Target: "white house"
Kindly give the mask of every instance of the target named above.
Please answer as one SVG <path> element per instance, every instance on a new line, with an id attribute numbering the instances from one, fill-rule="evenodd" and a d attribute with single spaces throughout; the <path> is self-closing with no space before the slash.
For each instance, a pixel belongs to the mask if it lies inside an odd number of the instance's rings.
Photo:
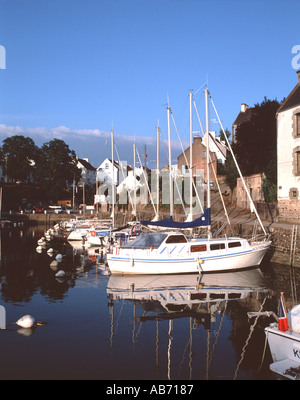
<path id="1" fill-rule="evenodd" d="M 77 162 L 77 166 L 80 170 L 81 168 L 81 179 L 80 181 L 85 184 L 92 185 L 94 185 L 96 181 L 96 169 L 89 163 L 88 158 L 79 159 L 78 157 Z"/>
<path id="2" fill-rule="evenodd" d="M 209 148 L 211 152 L 216 154 L 218 164 L 222 164 L 224 165 L 227 158 L 228 149 L 226 143 L 219 138 L 221 137 L 217 137 L 215 131 L 210 131 L 209 134 L 210 134 L 209 141 Z M 207 135 L 206 132 L 203 136 L 202 142 L 206 148 L 207 146 Z"/>
<path id="3" fill-rule="evenodd" d="M 112 189 L 112 182 L 116 188 L 124 181 L 131 172 L 132 168 L 125 163 L 119 163 L 115 160 L 113 164 L 111 159 L 106 158 L 99 166 L 97 169 L 97 187 L 98 185 L 97 193 L 94 200 L 95 203 L 102 203 L 111 201 Z M 117 193 L 115 190 L 115 194 Z"/>
<path id="4" fill-rule="evenodd" d="M 284 220 L 295 220 L 300 221 L 300 71 L 298 71 L 298 83 L 284 101 L 277 111 L 277 172 L 278 194 L 278 203 L 279 219 Z"/>

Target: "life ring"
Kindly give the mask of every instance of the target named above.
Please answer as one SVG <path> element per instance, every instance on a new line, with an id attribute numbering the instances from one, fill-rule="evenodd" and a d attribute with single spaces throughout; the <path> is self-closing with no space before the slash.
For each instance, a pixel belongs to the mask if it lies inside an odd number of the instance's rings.
<path id="1" fill-rule="evenodd" d="M 94 236 L 98 236 L 97 235 L 96 231 L 91 231 L 91 236 L 96 237 Z"/>

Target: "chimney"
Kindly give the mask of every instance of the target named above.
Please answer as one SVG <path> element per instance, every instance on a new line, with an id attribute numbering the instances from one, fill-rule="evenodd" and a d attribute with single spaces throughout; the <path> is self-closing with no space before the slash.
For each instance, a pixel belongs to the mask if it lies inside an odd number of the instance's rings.
<path id="1" fill-rule="evenodd" d="M 300 70 L 297 71 L 298 77 L 298 84 L 300 84 Z"/>
<path id="2" fill-rule="evenodd" d="M 247 104 L 243 103 L 241 105 L 241 112 L 245 112 L 249 107 Z"/>

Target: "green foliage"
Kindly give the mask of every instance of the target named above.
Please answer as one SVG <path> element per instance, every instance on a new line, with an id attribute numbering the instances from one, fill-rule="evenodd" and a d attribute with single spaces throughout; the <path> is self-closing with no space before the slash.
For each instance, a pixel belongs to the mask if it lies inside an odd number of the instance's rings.
<path id="1" fill-rule="evenodd" d="M 266 168 L 265 173 L 265 177 L 263 178 L 262 187 L 263 192 L 265 201 L 269 203 L 273 202 L 277 200 L 277 169 L 276 165 L 275 158 L 273 158 Z"/>
<path id="2" fill-rule="evenodd" d="M 74 178 L 77 183 L 80 178 L 81 174 L 80 170 L 76 167 L 76 155 L 74 151 L 69 149 L 69 146 L 64 141 L 57 139 L 53 139 L 42 146 L 38 154 L 36 161 L 36 178 L 46 192 L 49 199 L 56 201 L 64 196 L 66 190 L 72 183 Z"/>
<path id="3" fill-rule="evenodd" d="M 225 171 L 225 183 L 230 187 L 231 191 L 232 192 L 236 186 L 237 182 L 238 172 L 233 159 L 231 156 L 229 156 L 226 162 Z"/>
<path id="4" fill-rule="evenodd" d="M 236 142 L 234 145 L 234 150 L 238 160 L 241 171 L 244 175 L 249 175 L 257 173 L 265 172 L 269 163 L 276 160 L 277 137 L 276 120 L 276 113 L 280 105 L 277 100 L 269 100 L 265 98 L 261 104 L 256 104 L 253 109 L 250 110 L 251 114 L 250 120 L 241 124 L 236 131 Z"/>
<path id="5" fill-rule="evenodd" d="M 33 175 L 35 169 L 33 160 L 34 161 L 37 155 L 38 149 L 34 142 L 31 138 L 18 135 L 14 135 L 16 136 L 9 137 L 3 140 L 2 151 L 2 165 L 4 174 L 15 180 L 26 180 L 32 173 Z"/>
<path id="6" fill-rule="evenodd" d="M 31 138 L 15 135 L 4 140 L 0 153 L 0 161 L 5 175 L 14 180 L 24 182 L 28 180 L 38 183 L 41 190 L 40 194 L 43 198 L 39 200 L 48 201 L 56 201 L 65 197 L 67 191 L 69 191 L 74 179 L 77 184 L 81 176 L 81 171 L 76 165 L 76 155 L 63 140 L 55 139 L 46 143 L 39 149 Z"/>

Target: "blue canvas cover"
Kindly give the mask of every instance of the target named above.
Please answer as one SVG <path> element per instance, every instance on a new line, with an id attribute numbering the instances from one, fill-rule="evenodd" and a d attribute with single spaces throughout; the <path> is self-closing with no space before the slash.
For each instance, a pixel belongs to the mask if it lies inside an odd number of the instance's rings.
<path id="1" fill-rule="evenodd" d="M 210 208 L 206 208 L 202 216 L 192 221 L 188 222 L 177 222 L 173 220 L 172 215 L 167 218 L 160 221 L 141 221 L 140 223 L 144 225 L 158 226 L 162 227 L 178 229 L 194 228 L 202 226 L 207 226 L 211 225 L 211 219 Z"/>

